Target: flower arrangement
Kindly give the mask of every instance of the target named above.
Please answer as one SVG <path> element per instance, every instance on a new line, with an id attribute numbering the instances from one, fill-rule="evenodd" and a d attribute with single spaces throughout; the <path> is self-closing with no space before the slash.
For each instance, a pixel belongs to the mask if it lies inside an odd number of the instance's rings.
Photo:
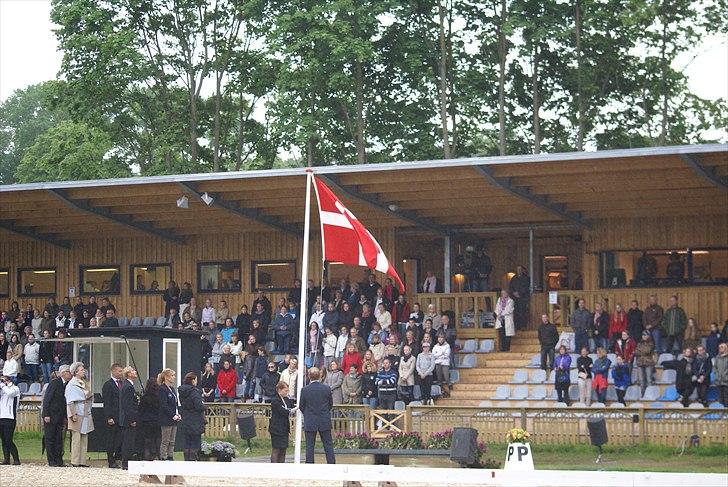
<path id="1" fill-rule="evenodd" d="M 396 432 L 379 441 L 379 448 L 386 449 L 424 449 L 424 444 L 422 439 L 418 432 L 406 433 L 402 432 Z"/>
<path id="2" fill-rule="evenodd" d="M 337 433 L 333 441 L 335 449 L 376 449 L 378 445 L 377 441 L 372 438 L 366 433 L 355 434 L 349 433 Z"/>
<path id="3" fill-rule="evenodd" d="M 514 428 L 509 430 L 506 436 L 506 438 L 509 443 L 528 443 L 530 438 L 530 433 L 524 429 L 518 428 Z"/>
<path id="4" fill-rule="evenodd" d="M 203 441 L 201 444 L 201 456 L 209 458 L 214 458 L 218 461 L 223 462 L 229 462 L 237 456 L 237 451 L 234 445 L 228 442 L 222 441 L 215 441 L 211 443 Z"/>

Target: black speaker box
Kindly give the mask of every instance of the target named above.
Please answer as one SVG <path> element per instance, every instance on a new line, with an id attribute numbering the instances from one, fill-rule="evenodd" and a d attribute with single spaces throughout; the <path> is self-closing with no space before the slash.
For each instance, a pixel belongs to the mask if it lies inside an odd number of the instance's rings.
<path id="1" fill-rule="evenodd" d="M 476 429 L 470 428 L 454 428 L 453 431 L 450 458 L 451 460 L 461 464 L 470 465 L 476 462 L 477 444 L 477 439 L 478 433 Z"/>
<path id="2" fill-rule="evenodd" d="M 606 423 L 604 418 L 594 418 L 592 419 L 588 419 L 587 422 L 591 444 L 595 446 L 602 446 L 608 442 L 608 436 L 606 427 Z"/>
<path id="3" fill-rule="evenodd" d="M 248 440 L 256 437 L 256 431 L 255 422 L 253 414 L 241 414 L 237 419 L 239 432 L 241 439 Z"/>

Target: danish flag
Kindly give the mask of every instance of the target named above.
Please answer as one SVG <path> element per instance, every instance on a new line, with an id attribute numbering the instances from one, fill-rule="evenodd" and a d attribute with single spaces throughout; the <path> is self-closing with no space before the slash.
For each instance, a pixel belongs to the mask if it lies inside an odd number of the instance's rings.
<path id="1" fill-rule="evenodd" d="M 314 180 L 319 209 L 319 215 L 321 224 L 322 242 L 324 260 L 341 262 L 350 265 L 356 265 L 371 268 L 391 276 L 404 294 L 405 290 L 404 285 L 394 268 L 389 262 L 380 245 L 372 235 L 361 223 L 341 202 L 325 184 L 314 176 Z"/>

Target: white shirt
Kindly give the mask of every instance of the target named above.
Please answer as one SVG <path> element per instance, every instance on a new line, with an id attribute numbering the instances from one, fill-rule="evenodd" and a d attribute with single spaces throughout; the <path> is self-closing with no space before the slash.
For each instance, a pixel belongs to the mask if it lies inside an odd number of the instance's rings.
<path id="1" fill-rule="evenodd" d="M 432 349 L 432 353 L 435 358 L 435 365 L 450 365 L 450 356 L 451 350 L 449 345 L 446 341 L 442 344 L 436 343 Z"/>
<path id="2" fill-rule="evenodd" d="M 28 364 L 35 364 L 35 365 L 39 364 L 39 342 L 33 342 L 32 344 L 29 342 L 24 346 L 24 350 L 25 362 Z"/>
<path id="3" fill-rule="evenodd" d="M 214 323 L 215 321 L 215 309 L 212 307 L 204 307 L 202 310 L 202 322 L 205 323 Z"/>
<path id="4" fill-rule="evenodd" d="M 7 385 L 4 383 L 0 383 L 0 419 L 9 419 L 16 420 L 17 403 L 20 393 L 19 388 L 13 384 Z"/>
<path id="5" fill-rule="evenodd" d="M 231 344 L 231 352 L 235 357 L 236 364 L 240 364 L 241 363 L 240 352 L 242 351 L 243 347 L 243 343 L 239 340 L 237 343 Z"/>
<path id="6" fill-rule="evenodd" d="M 426 293 L 435 293 L 436 291 L 436 278 L 435 276 L 431 276 L 426 278 L 423 284 L 423 292 Z"/>
<path id="7" fill-rule="evenodd" d="M 323 311 L 315 311 L 312 315 L 309 324 L 316 322 L 320 330 L 323 330 L 323 318 L 325 314 Z"/>
<path id="8" fill-rule="evenodd" d="M 3 366 L 2 375 L 14 377 L 17 376 L 19 369 L 19 365 L 16 359 L 12 358 L 6 360 Z"/>

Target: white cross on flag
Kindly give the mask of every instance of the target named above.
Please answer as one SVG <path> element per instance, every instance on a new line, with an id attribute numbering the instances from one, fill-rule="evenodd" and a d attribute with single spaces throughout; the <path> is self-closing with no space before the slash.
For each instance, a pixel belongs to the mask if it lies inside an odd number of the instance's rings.
<path id="1" fill-rule="evenodd" d="M 324 260 L 341 262 L 350 265 L 356 265 L 371 268 L 391 276 L 404 294 L 405 287 L 394 268 L 390 264 L 381 247 L 374 237 L 342 203 L 324 183 L 314 176 L 313 178 L 318 202 L 321 227 L 323 252 Z"/>

